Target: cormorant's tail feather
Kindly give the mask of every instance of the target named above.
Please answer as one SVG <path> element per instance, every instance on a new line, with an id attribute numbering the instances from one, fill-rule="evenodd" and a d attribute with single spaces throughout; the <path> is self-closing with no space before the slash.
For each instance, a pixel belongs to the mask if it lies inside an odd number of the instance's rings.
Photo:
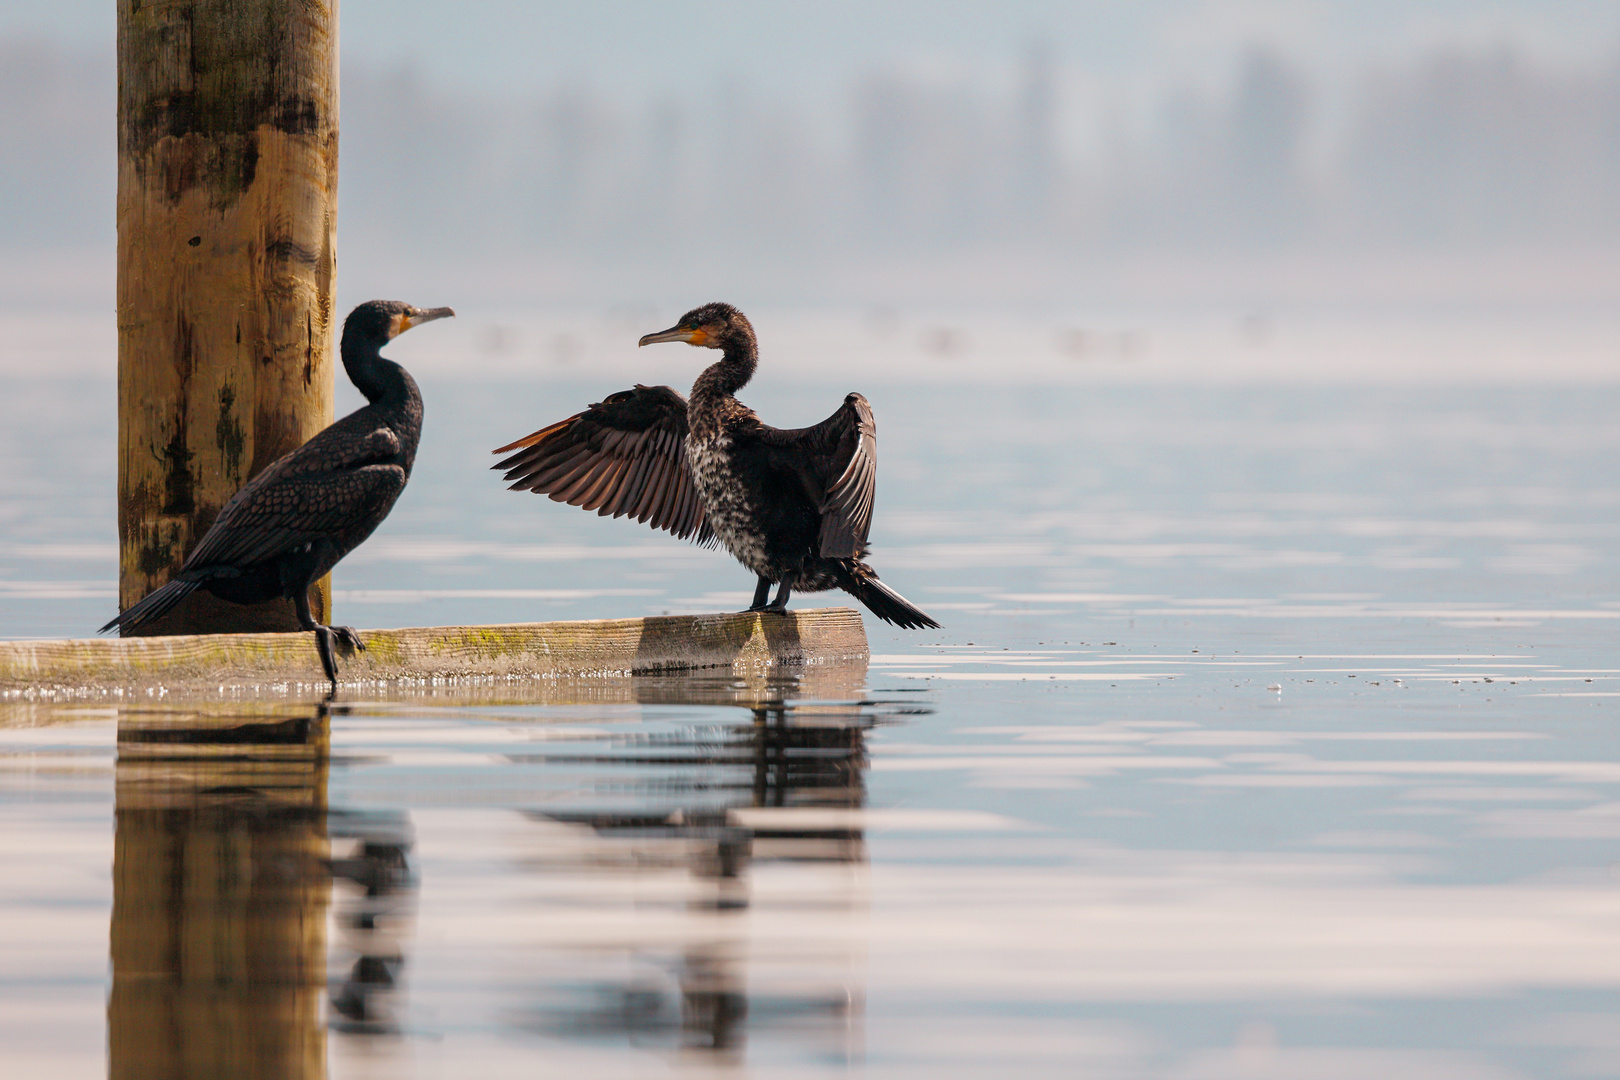
<path id="1" fill-rule="evenodd" d="M 141 624 L 164 614 L 199 587 L 200 582 L 176 579 L 153 591 L 140 601 L 121 613 L 97 632 L 104 633 L 116 628 L 121 635 Z"/>
<path id="2" fill-rule="evenodd" d="M 874 614 L 888 623 L 905 628 L 938 628 L 940 624 L 879 580 L 876 572 L 864 563 L 851 559 L 838 561 L 841 588 L 855 597 Z"/>

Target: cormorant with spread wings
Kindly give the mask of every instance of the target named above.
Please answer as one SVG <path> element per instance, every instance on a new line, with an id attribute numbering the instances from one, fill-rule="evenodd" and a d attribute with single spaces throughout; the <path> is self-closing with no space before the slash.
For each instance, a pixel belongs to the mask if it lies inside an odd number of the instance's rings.
<path id="1" fill-rule="evenodd" d="M 636 386 L 493 452 L 510 455 L 495 465 L 516 490 L 528 490 L 606 516 L 626 516 L 701 544 L 720 544 L 758 577 L 751 611 L 784 612 L 791 593 L 843 588 L 886 622 L 910 629 L 940 625 L 885 584 L 865 561 L 876 483 L 875 421 L 866 398 L 851 392 L 833 415 L 813 427 L 788 430 L 769 427 L 733 395 L 751 380 L 759 354 L 753 328 L 742 312 L 724 303 L 710 303 L 687 313 L 672 329 L 640 338 L 640 345 L 678 341 L 723 352 L 697 379 L 689 401 L 668 386 Z"/>

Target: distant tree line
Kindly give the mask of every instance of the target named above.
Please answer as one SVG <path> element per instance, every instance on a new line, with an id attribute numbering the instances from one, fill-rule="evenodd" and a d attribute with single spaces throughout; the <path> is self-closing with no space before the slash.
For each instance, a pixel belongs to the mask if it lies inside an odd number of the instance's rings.
<path id="1" fill-rule="evenodd" d="M 740 87 L 628 104 L 585 86 L 562 86 L 521 102 L 460 98 L 402 70 L 344 67 L 341 228 L 346 244 L 396 245 L 405 219 L 414 249 L 544 250 L 609 258 L 678 245 L 708 250 L 818 255 L 1040 250 L 1060 257 L 1069 252 L 1277 250 L 1374 245 L 1445 250 L 1522 244 L 1610 246 L 1620 241 L 1620 63 L 1567 71 L 1535 63 L 1511 50 L 1445 52 L 1367 75 L 1342 95 L 1349 104 L 1328 116 L 1322 88 L 1284 55 L 1258 48 L 1241 59 L 1228 86 L 1211 93 L 1168 93 L 1152 119 L 1077 153 L 1062 137 L 1076 119 L 1065 114 L 1060 75 L 1047 54 L 1032 50 L 1014 87 L 1000 92 L 876 71 L 855 80 L 832 123 Z M 0 43 L 0 91 L 13 106 L 0 114 L 0 241 L 27 247 L 111 243 L 113 76 L 109 60 L 69 57 L 41 44 Z M 411 118 L 412 138 L 401 139 L 401 117 Z"/>

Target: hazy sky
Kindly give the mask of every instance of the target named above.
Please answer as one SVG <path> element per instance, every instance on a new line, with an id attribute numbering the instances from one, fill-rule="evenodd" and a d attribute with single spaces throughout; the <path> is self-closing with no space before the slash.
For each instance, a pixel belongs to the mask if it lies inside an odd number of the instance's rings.
<path id="1" fill-rule="evenodd" d="M 749 0 L 566 0 L 341 0 L 344 59 L 365 63 L 411 63 L 439 83 L 488 91 L 534 89 L 564 78 L 588 81 L 599 91 L 621 86 L 630 97 L 738 80 L 800 99 L 843 92 L 851 73 L 879 63 L 993 76 L 998 67 L 1010 69 L 1032 40 L 1047 43 L 1063 68 L 1084 71 L 1117 87 L 1140 81 L 1157 85 L 1222 77 L 1240 47 L 1255 42 L 1275 45 L 1329 75 L 1408 57 L 1438 44 L 1483 46 L 1506 41 L 1541 57 L 1620 54 L 1620 4 L 1605 0 L 1129 0 L 1090 3 L 1073 0 L 822 0 L 790 3 Z M 111 48 L 115 6 L 108 0 L 53 0 L 49 3 L 9 4 L 0 13 L 0 35 L 36 34 L 87 49 Z"/>
<path id="2" fill-rule="evenodd" d="M 835 279 L 847 293 L 850 266 L 876 250 L 923 262 L 885 281 L 956 273 L 979 289 L 987 276 L 1025 293 L 1050 276 L 1044 267 L 1003 274 L 972 246 L 1039 237 L 1064 264 L 1108 265 L 1113 253 L 1282 243 L 1335 267 L 1346 243 L 1581 243 L 1610 252 L 1620 231 L 1612 116 L 1620 79 L 1620 2 L 1580 0 L 934 0 L 590 0 L 342 0 L 345 250 L 395 260 L 399 215 L 435 206 L 435 226 L 410 235 L 413 254 L 451 252 L 474 267 L 512 259 L 554 291 L 582 279 L 582 261 L 601 270 L 603 294 L 633 293 L 625 267 L 656 283 L 702 252 L 739 280 L 781 270 L 780 293 L 802 296 Z M 0 39 L 41 60 L 40 75 L 14 68 L 15 94 L 57 94 L 56 110 L 14 110 L 11 162 L 0 160 L 0 235 L 33 245 L 111 243 L 113 0 L 56 0 L 0 5 Z M 1056 181 L 1018 156 L 1028 87 L 1048 85 Z M 937 268 L 932 246 L 955 244 L 965 262 Z M 1524 63 L 1497 64 L 1495 49 L 1513 51 Z M 1435 51 L 1464 55 L 1439 66 L 1426 61 Z"/>

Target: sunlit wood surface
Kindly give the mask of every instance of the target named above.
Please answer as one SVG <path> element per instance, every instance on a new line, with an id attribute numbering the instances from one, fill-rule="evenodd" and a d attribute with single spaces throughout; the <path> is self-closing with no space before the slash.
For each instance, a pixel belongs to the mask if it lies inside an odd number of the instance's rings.
<path id="1" fill-rule="evenodd" d="M 864 663 L 869 652 L 860 614 L 849 608 L 797 610 L 784 615 L 739 613 L 583 621 L 360 631 L 367 650 L 340 659 L 339 676 L 344 683 L 401 682 L 465 678 L 531 678 L 642 674 L 721 668 L 741 670 L 787 666 Z M 325 683 L 311 634 L 299 632 L 138 638 L 0 642 L 0 693 L 16 696 L 86 689 Z"/>
<path id="2" fill-rule="evenodd" d="M 215 0 L 150 4 L 123 0 L 118 5 L 117 309 L 119 369 L 119 508 L 121 609 L 169 580 L 230 497 L 257 472 L 331 423 L 333 415 L 332 349 L 336 320 L 332 307 L 338 167 L 337 4 L 275 0 L 247 6 Z M 242 608 L 198 593 L 140 633 L 291 630 L 298 625 L 286 600 Z M 329 610 L 328 582 L 314 589 L 317 618 Z"/>

